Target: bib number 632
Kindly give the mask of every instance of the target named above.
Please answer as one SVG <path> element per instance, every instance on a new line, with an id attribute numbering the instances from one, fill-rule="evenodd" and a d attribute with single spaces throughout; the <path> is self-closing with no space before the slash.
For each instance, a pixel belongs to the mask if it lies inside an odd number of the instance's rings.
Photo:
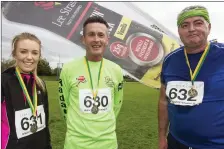
<path id="1" fill-rule="evenodd" d="M 188 91 L 185 89 L 181 89 L 171 88 L 168 94 L 169 99 L 172 100 L 176 99 L 180 100 L 195 101 L 197 100 L 192 98 L 194 97 L 188 97 L 188 93 L 187 95 Z"/>

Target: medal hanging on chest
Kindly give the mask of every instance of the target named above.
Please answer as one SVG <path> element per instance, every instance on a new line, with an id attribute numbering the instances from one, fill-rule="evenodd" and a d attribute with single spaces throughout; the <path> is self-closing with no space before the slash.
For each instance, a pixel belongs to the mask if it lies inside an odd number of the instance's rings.
<path id="1" fill-rule="evenodd" d="M 192 87 L 188 92 L 188 95 L 193 98 L 197 96 L 198 94 L 197 90 Z"/>
<path id="2" fill-rule="evenodd" d="M 194 97 L 198 96 L 198 92 L 194 85 L 194 82 L 204 62 L 206 58 L 208 53 L 209 53 L 210 45 L 210 43 L 208 43 L 198 63 L 194 71 L 194 73 L 192 73 L 192 72 L 188 58 L 187 53 L 185 48 L 184 51 L 186 62 L 188 66 L 190 73 L 190 74 L 192 85 L 191 89 L 188 91 L 188 95 L 193 98 Z"/>
<path id="3" fill-rule="evenodd" d="M 32 102 L 26 87 L 21 75 L 18 67 L 16 67 L 16 71 L 15 72 L 20 84 L 20 85 L 27 100 L 32 113 L 33 123 L 34 124 L 30 124 L 30 130 L 33 134 L 34 133 L 36 132 L 38 128 L 36 119 L 37 105 L 37 95 L 36 86 L 35 79 L 34 77 L 33 90 L 33 104 Z"/>
<path id="4" fill-rule="evenodd" d="M 31 124 L 31 129 L 29 130 L 33 133 L 35 133 L 36 132 L 38 128 L 36 122 L 35 124 Z"/>
<path id="5" fill-rule="evenodd" d="M 35 123 L 31 124 L 30 123 L 30 128 L 31 126 L 30 131 L 33 133 L 35 133 L 37 130 L 38 129 L 37 124 L 36 117 L 33 116 L 33 122 Z"/>
<path id="6" fill-rule="evenodd" d="M 91 111 L 93 114 L 97 114 L 99 110 L 98 105 L 97 107 L 94 103 L 92 109 L 91 107 Z"/>
<path id="7" fill-rule="evenodd" d="M 97 87 L 95 92 L 94 93 L 93 82 L 92 77 L 90 69 L 89 63 L 87 59 L 87 57 L 85 57 L 85 65 L 87 66 L 87 70 L 89 77 L 89 79 L 91 83 L 91 87 L 94 103 L 95 101 L 98 93 L 99 83 L 102 71 L 103 59 L 101 61 L 99 70 L 98 75 Z M 99 107 L 97 106 L 93 103 L 93 105 L 91 109 L 91 113 L 96 114 L 99 112 Z"/>

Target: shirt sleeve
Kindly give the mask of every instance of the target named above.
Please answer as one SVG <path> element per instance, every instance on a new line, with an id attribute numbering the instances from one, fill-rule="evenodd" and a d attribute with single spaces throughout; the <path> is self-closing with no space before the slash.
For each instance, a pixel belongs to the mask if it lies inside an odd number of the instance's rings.
<path id="1" fill-rule="evenodd" d="M 3 103 L 5 99 L 5 83 L 6 79 L 4 74 L 1 74 L 1 103 Z"/>
<path id="2" fill-rule="evenodd" d="M 123 83 L 124 85 L 123 74 L 122 70 L 119 66 L 119 68 L 116 75 L 117 75 L 118 81 L 119 82 L 115 85 L 114 98 L 114 110 L 116 118 L 117 118 L 118 115 L 120 111 L 123 101 Z"/>
<path id="3" fill-rule="evenodd" d="M 163 69 L 161 70 L 160 79 L 161 80 L 160 83 L 163 84 L 166 82 L 164 80 Z"/>
<path id="4" fill-rule="evenodd" d="M 163 61 L 161 71 L 160 77 L 160 81 L 161 85 L 163 84 L 164 85 L 165 84 L 164 71 L 165 61 Z"/>
<path id="5" fill-rule="evenodd" d="M 64 65 L 60 74 L 59 83 L 59 102 L 61 111 L 65 120 L 66 120 L 67 116 L 67 109 L 69 105 L 69 84 L 68 73 L 66 68 L 65 65 Z"/>
<path id="6" fill-rule="evenodd" d="M 5 102 L 4 101 L 4 90 L 2 84 L 1 85 L 1 103 Z"/>

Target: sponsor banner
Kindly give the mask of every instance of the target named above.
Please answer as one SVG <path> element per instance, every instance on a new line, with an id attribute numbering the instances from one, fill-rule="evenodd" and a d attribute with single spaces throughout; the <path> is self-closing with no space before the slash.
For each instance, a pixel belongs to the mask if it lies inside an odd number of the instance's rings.
<path id="1" fill-rule="evenodd" d="M 127 17 L 117 13 L 93 2 L 79 2 L 73 1 L 71 2 L 2 2 L 2 8 L 4 17 L 10 21 L 35 26 L 46 29 L 59 35 L 79 46 L 85 50 L 80 38 L 83 33 L 82 28 L 83 23 L 88 17 L 95 16 L 101 16 L 108 22 L 110 39 L 109 44 L 105 52 L 104 57 L 116 63 L 129 73 L 131 77 L 149 86 L 156 88 L 160 88 L 160 74 L 162 61 L 166 54 L 179 47 L 179 43 L 168 35 L 158 31 L 146 25 L 142 25 L 141 22 L 137 22 Z"/>

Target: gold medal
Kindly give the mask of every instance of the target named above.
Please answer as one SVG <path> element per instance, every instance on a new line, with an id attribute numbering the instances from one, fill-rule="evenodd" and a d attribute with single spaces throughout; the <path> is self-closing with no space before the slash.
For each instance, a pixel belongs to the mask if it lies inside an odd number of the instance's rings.
<path id="1" fill-rule="evenodd" d="M 36 88 L 36 84 L 34 81 L 33 92 L 33 102 L 32 104 L 31 97 L 30 98 L 29 94 L 23 80 L 18 67 L 16 67 L 16 71 L 15 72 L 21 87 L 25 96 L 27 100 L 29 105 L 32 112 L 32 114 L 35 118 L 36 117 L 37 107 L 37 93 Z M 36 79 L 33 80 L 36 81 Z"/>
<path id="2" fill-rule="evenodd" d="M 85 61 L 84 61 L 87 67 L 87 71 L 89 75 L 89 79 L 91 84 L 93 99 L 95 102 L 96 100 L 96 98 L 98 93 L 99 83 L 101 76 L 103 64 L 103 58 L 101 61 L 99 70 L 98 75 L 97 87 L 95 88 L 97 88 L 95 92 L 94 91 L 93 83 L 92 81 L 92 77 L 90 69 L 89 63 L 87 59 L 87 57 L 85 57 Z M 91 111 L 93 114 L 97 114 L 99 111 L 99 110 L 98 106 L 97 106 L 93 104 L 93 108 L 92 106 Z"/>
<path id="3" fill-rule="evenodd" d="M 188 95 L 193 98 L 194 96 L 195 98 L 198 94 L 197 90 L 192 87 L 188 92 Z"/>
<path id="4" fill-rule="evenodd" d="M 34 116 L 30 117 L 34 120 L 33 121 L 32 120 L 33 124 L 30 124 L 30 128 L 31 126 L 30 130 L 33 134 L 34 133 L 36 132 L 38 128 L 37 125 L 36 116 Z"/>
<path id="5" fill-rule="evenodd" d="M 37 128 L 37 123 L 33 123 L 35 124 L 31 124 L 30 132 L 31 131 L 33 133 L 35 133 L 37 131 L 38 127 Z"/>
<path id="6" fill-rule="evenodd" d="M 37 130 L 38 129 L 37 124 L 36 118 L 37 106 L 37 97 L 36 84 L 34 81 L 33 92 L 33 102 L 32 104 L 31 97 L 30 98 L 29 94 L 23 80 L 18 67 L 14 68 L 17 70 L 15 72 L 19 82 L 24 94 L 25 95 L 29 105 L 32 112 L 33 124 L 30 124 L 30 131 L 33 133 L 35 133 Z M 36 81 L 36 80 L 37 79 L 33 80 Z"/>
<path id="7" fill-rule="evenodd" d="M 91 111 L 93 114 L 97 114 L 99 110 L 99 108 L 95 105 L 94 104 L 91 110 Z"/>
<path id="8" fill-rule="evenodd" d="M 190 62 L 189 62 L 186 50 L 186 48 L 184 49 L 184 53 L 187 65 L 189 69 L 191 80 L 192 84 L 192 88 L 188 91 L 188 95 L 193 98 L 194 97 L 198 96 L 198 92 L 194 87 L 194 82 L 196 78 L 199 73 L 199 71 L 200 71 L 203 64 L 207 56 L 210 49 L 210 43 L 208 43 L 198 63 L 194 71 L 194 72 L 193 74 L 192 70 L 190 66 Z"/>

